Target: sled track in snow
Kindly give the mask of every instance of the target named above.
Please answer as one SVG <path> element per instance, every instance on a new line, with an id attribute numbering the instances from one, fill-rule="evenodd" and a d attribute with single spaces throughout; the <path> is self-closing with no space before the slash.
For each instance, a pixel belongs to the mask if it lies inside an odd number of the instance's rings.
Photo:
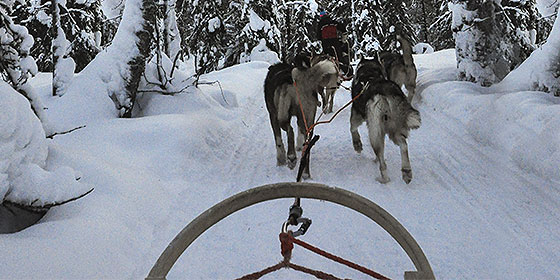
<path id="1" fill-rule="evenodd" d="M 146 279 L 165 279 L 174 264 L 191 243 L 212 226 L 221 220 L 238 211 L 254 204 L 276 199 L 297 197 L 324 200 L 345 206 L 366 216 L 378 224 L 394 238 L 407 254 L 418 271 L 405 271 L 405 279 L 434 279 L 433 271 L 423 251 L 411 235 L 396 219 L 383 209 L 371 201 L 354 193 L 338 188 L 312 183 L 277 183 L 254 188 L 237 194 L 215 205 L 201 214 L 187 225 L 171 242 L 155 263 Z"/>

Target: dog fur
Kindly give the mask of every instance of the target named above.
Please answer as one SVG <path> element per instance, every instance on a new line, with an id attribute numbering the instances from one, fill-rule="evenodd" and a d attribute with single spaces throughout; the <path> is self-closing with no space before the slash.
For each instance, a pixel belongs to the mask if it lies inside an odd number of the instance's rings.
<path id="1" fill-rule="evenodd" d="M 319 91 L 321 95 L 322 99 L 322 110 L 325 114 L 333 112 L 333 108 L 334 98 L 335 93 L 338 89 L 342 81 L 339 74 L 337 77 L 330 80 L 325 88 L 320 88 Z M 320 62 L 326 60 L 333 60 L 333 58 L 326 54 L 321 54 L 317 55 L 313 55 L 310 60 L 311 66 L 315 65 Z M 337 67 L 338 69 L 338 64 Z"/>
<path id="2" fill-rule="evenodd" d="M 327 87 L 334 77 L 338 76 L 336 65 L 330 60 L 321 61 L 310 67 L 310 61 L 304 57 L 297 57 L 294 61 L 296 66 L 284 63 L 280 63 L 270 66 L 265 80 L 264 87 L 265 100 L 275 140 L 277 152 L 277 165 L 283 165 L 287 163 L 289 168 L 294 168 L 297 160 L 294 142 L 294 132 L 291 126 L 291 119 L 294 115 L 297 119 L 298 130 L 297 149 L 301 149 L 305 137 L 306 129 L 305 123 L 310 126 L 314 123 L 318 104 L 318 89 Z M 288 138 L 288 150 L 286 154 L 283 142 L 280 129 L 286 131 Z M 303 178 L 310 178 L 309 166 L 303 171 Z M 305 116 L 305 121 L 302 115 L 302 109 Z"/>
<path id="3" fill-rule="evenodd" d="M 401 89 L 396 83 L 385 78 L 383 68 L 377 59 L 362 59 L 358 65 L 357 72 L 352 84 L 352 98 L 362 93 L 352 104 L 350 123 L 350 130 L 354 148 L 359 154 L 362 150 L 362 143 L 357 128 L 365 121 L 367 125 L 370 142 L 376 155 L 376 161 L 378 161 L 381 175 L 377 180 L 382 183 L 388 183 L 390 179 L 387 174 L 387 167 L 384 157 L 385 135 L 388 135 L 392 142 L 400 147 L 402 167 L 402 178 L 408 184 L 412 179 L 412 172 L 408 152 L 407 138 L 410 130 L 418 128 L 421 123 L 420 114 L 410 104 Z"/>
<path id="4" fill-rule="evenodd" d="M 400 86 L 404 85 L 408 94 L 408 101 L 411 102 L 416 90 L 416 86 L 417 70 L 412 57 L 412 47 L 409 41 L 397 34 L 397 39 L 400 43 L 403 53 L 402 55 L 397 53 L 389 52 L 381 52 L 379 56 L 379 61 L 383 67 L 387 78 Z"/>

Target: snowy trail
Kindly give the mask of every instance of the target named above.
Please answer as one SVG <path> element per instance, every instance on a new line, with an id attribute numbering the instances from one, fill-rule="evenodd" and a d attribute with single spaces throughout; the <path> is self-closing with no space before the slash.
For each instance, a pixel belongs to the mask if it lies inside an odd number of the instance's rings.
<path id="1" fill-rule="evenodd" d="M 554 209 L 560 207 L 560 197 L 554 183 L 529 174 L 515 165 L 499 151 L 477 142 L 459 121 L 444 113 L 425 106 L 420 102 L 418 106 L 422 114 L 423 126 L 412 133 L 409 144 L 414 176 L 413 182 L 408 186 L 401 180 L 399 149 L 388 141 L 386 151 L 389 172 L 392 182 L 384 186 L 373 180 L 379 173 L 364 125 L 360 128 L 364 149 L 361 155 L 353 152 L 349 130 L 349 110 L 344 111 L 330 124 L 317 127 L 316 133 L 322 137 L 313 150 L 311 162 L 312 181 L 345 188 L 371 199 L 393 214 L 415 237 L 429 258 L 437 276 L 443 278 L 500 278 L 506 275 L 533 275 L 538 278 L 551 278 L 559 272 L 552 268 L 560 257 L 545 240 L 560 240 L 560 218 Z M 337 209 L 337 205 L 304 201 L 304 209 L 316 207 L 314 223 L 307 239 L 366 264 L 373 264 L 392 277 L 401 278 L 399 271 L 412 268 L 403 252 L 388 240 L 368 221 L 357 223 L 344 221 L 349 216 L 355 218 L 355 213 Z M 240 104 L 247 129 L 227 162 L 226 183 L 232 191 L 243 186 L 257 186 L 267 183 L 295 180 L 296 170 L 275 166 L 275 153 L 272 134 L 261 91 L 256 93 L 246 104 Z M 257 228 L 273 235 L 266 238 L 277 247 L 274 231 L 278 226 L 267 217 L 285 218 L 290 201 L 270 202 L 270 207 L 249 212 L 249 216 L 262 221 Z M 328 238 L 312 237 L 316 233 L 332 232 L 333 236 L 344 235 L 347 228 L 353 229 L 350 234 L 356 243 L 348 251 L 348 242 L 330 242 Z M 277 252 L 263 255 L 261 251 L 249 267 L 263 267 L 278 259 Z M 360 242 L 369 243 L 367 232 L 390 244 L 373 247 L 355 248 Z M 342 89 L 337 92 L 335 110 L 349 101 L 349 93 Z M 225 223 L 234 229 L 236 224 L 252 227 L 242 216 Z M 332 273 L 358 278 L 362 276 L 337 267 Z M 379 247 L 382 254 L 394 255 L 395 260 L 379 260 Z M 223 258 L 234 257 L 244 249 L 235 247 L 230 254 Z M 310 263 L 331 268 L 328 262 L 314 260 Z M 417 85 L 422 90 L 443 79 Z M 195 275 L 220 275 L 202 269 Z M 299 273 L 281 272 L 290 277 L 301 277 Z M 271 247 L 267 242 L 252 240 L 261 246 Z M 304 261 L 308 263 L 312 256 L 298 251 L 305 256 Z M 207 244 L 213 238 L 203 239 Z M 189 258 L 185 263 L 196 262 Z M 254 271 L 246 267 L 246 273 Z M 432 72 L 445 72 L 439 69 Z"/>

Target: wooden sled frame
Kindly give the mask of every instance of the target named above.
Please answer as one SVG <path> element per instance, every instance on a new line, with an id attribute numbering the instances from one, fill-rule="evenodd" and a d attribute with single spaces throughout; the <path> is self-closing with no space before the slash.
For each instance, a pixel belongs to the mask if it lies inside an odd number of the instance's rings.
<path id="1" fill-rule="evenodd" d="M 423 251 L 411 235 L 392 215 L 370 200 L 344 189 L 313 183 L 303 183 L 288 182 L 265 185 L 244 191 L 228 198 L 210 208 L 201 214 L 188 224 L 171 242 L 160 256 L 145 279 L 165 279 L 174 264 L 191 243 L 209 228 L 224 218 L 240 210 L 255 204 L 275 199 L 296 197 L 323 200 L 341 205 L 356 211 L 366 216 L 378 224 L 393 237 L 406 253 L 414 265 L 417 271 L 405 271 L 404 279 L 435 279 L 432 269 Z"/>

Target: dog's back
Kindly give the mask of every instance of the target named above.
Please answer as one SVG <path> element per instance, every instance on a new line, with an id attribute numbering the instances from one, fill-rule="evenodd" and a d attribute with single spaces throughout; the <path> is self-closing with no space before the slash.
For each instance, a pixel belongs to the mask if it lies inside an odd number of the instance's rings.
<path id="1" fill-rule="evenodd" d="M 264 83 L 264 87 L 265 101 L 269 112 L 276 111 L 274 103 L 274 94 L 277 88 L 284 84 L 292 84 L 293 82 L 291 74 L 292 70 L 295 67 L 286 63 L 279 63 L 272 65 L 268 68 L 268 72 Z"/>
<path id="2" fill-rule="evenodd" d="M 367 101 L 371 98 L 371 94 L 374 94 L 374 91 L 370 90 L 364 90 L 364 88 L 368 83 L 370 89 L 372 88 L 374 83 L 380 82 L 385 80 L 382 67 L 376 59 L 368 59 L 362 58 L 358 64 L 356 74 L 352 82 L 352 86 L 351 90 L 352 98 L 354 98 L 360 94 L 362 94 L 352 103 L 352 108 L 364 118 L 366 117 L 366 105 Z"/>
<path id="3" fill-rule="evenodd" d="M 420 117 L 419 112 L 412 107 L 399 86 L 395 82 L 385 79 L 382 73 L 383 69 L 381 65 L 375 60 L 363 60 L 359 64 L 355 79 L 352 86 L 352 96 L 354 97 L 361 93 L 361 95 L 354 102 L 353 109 L 369 122 L 369 118 L 372 117 L 381 120 L 382 127 L 383 132 L 388 134 L 393 142 L 398 143 L 396 138 L 400 135 L 407 137 L 409 129 L 417 129 L 420 125 Z M 374 111 L 376 115 L 369 115 Z"/>

